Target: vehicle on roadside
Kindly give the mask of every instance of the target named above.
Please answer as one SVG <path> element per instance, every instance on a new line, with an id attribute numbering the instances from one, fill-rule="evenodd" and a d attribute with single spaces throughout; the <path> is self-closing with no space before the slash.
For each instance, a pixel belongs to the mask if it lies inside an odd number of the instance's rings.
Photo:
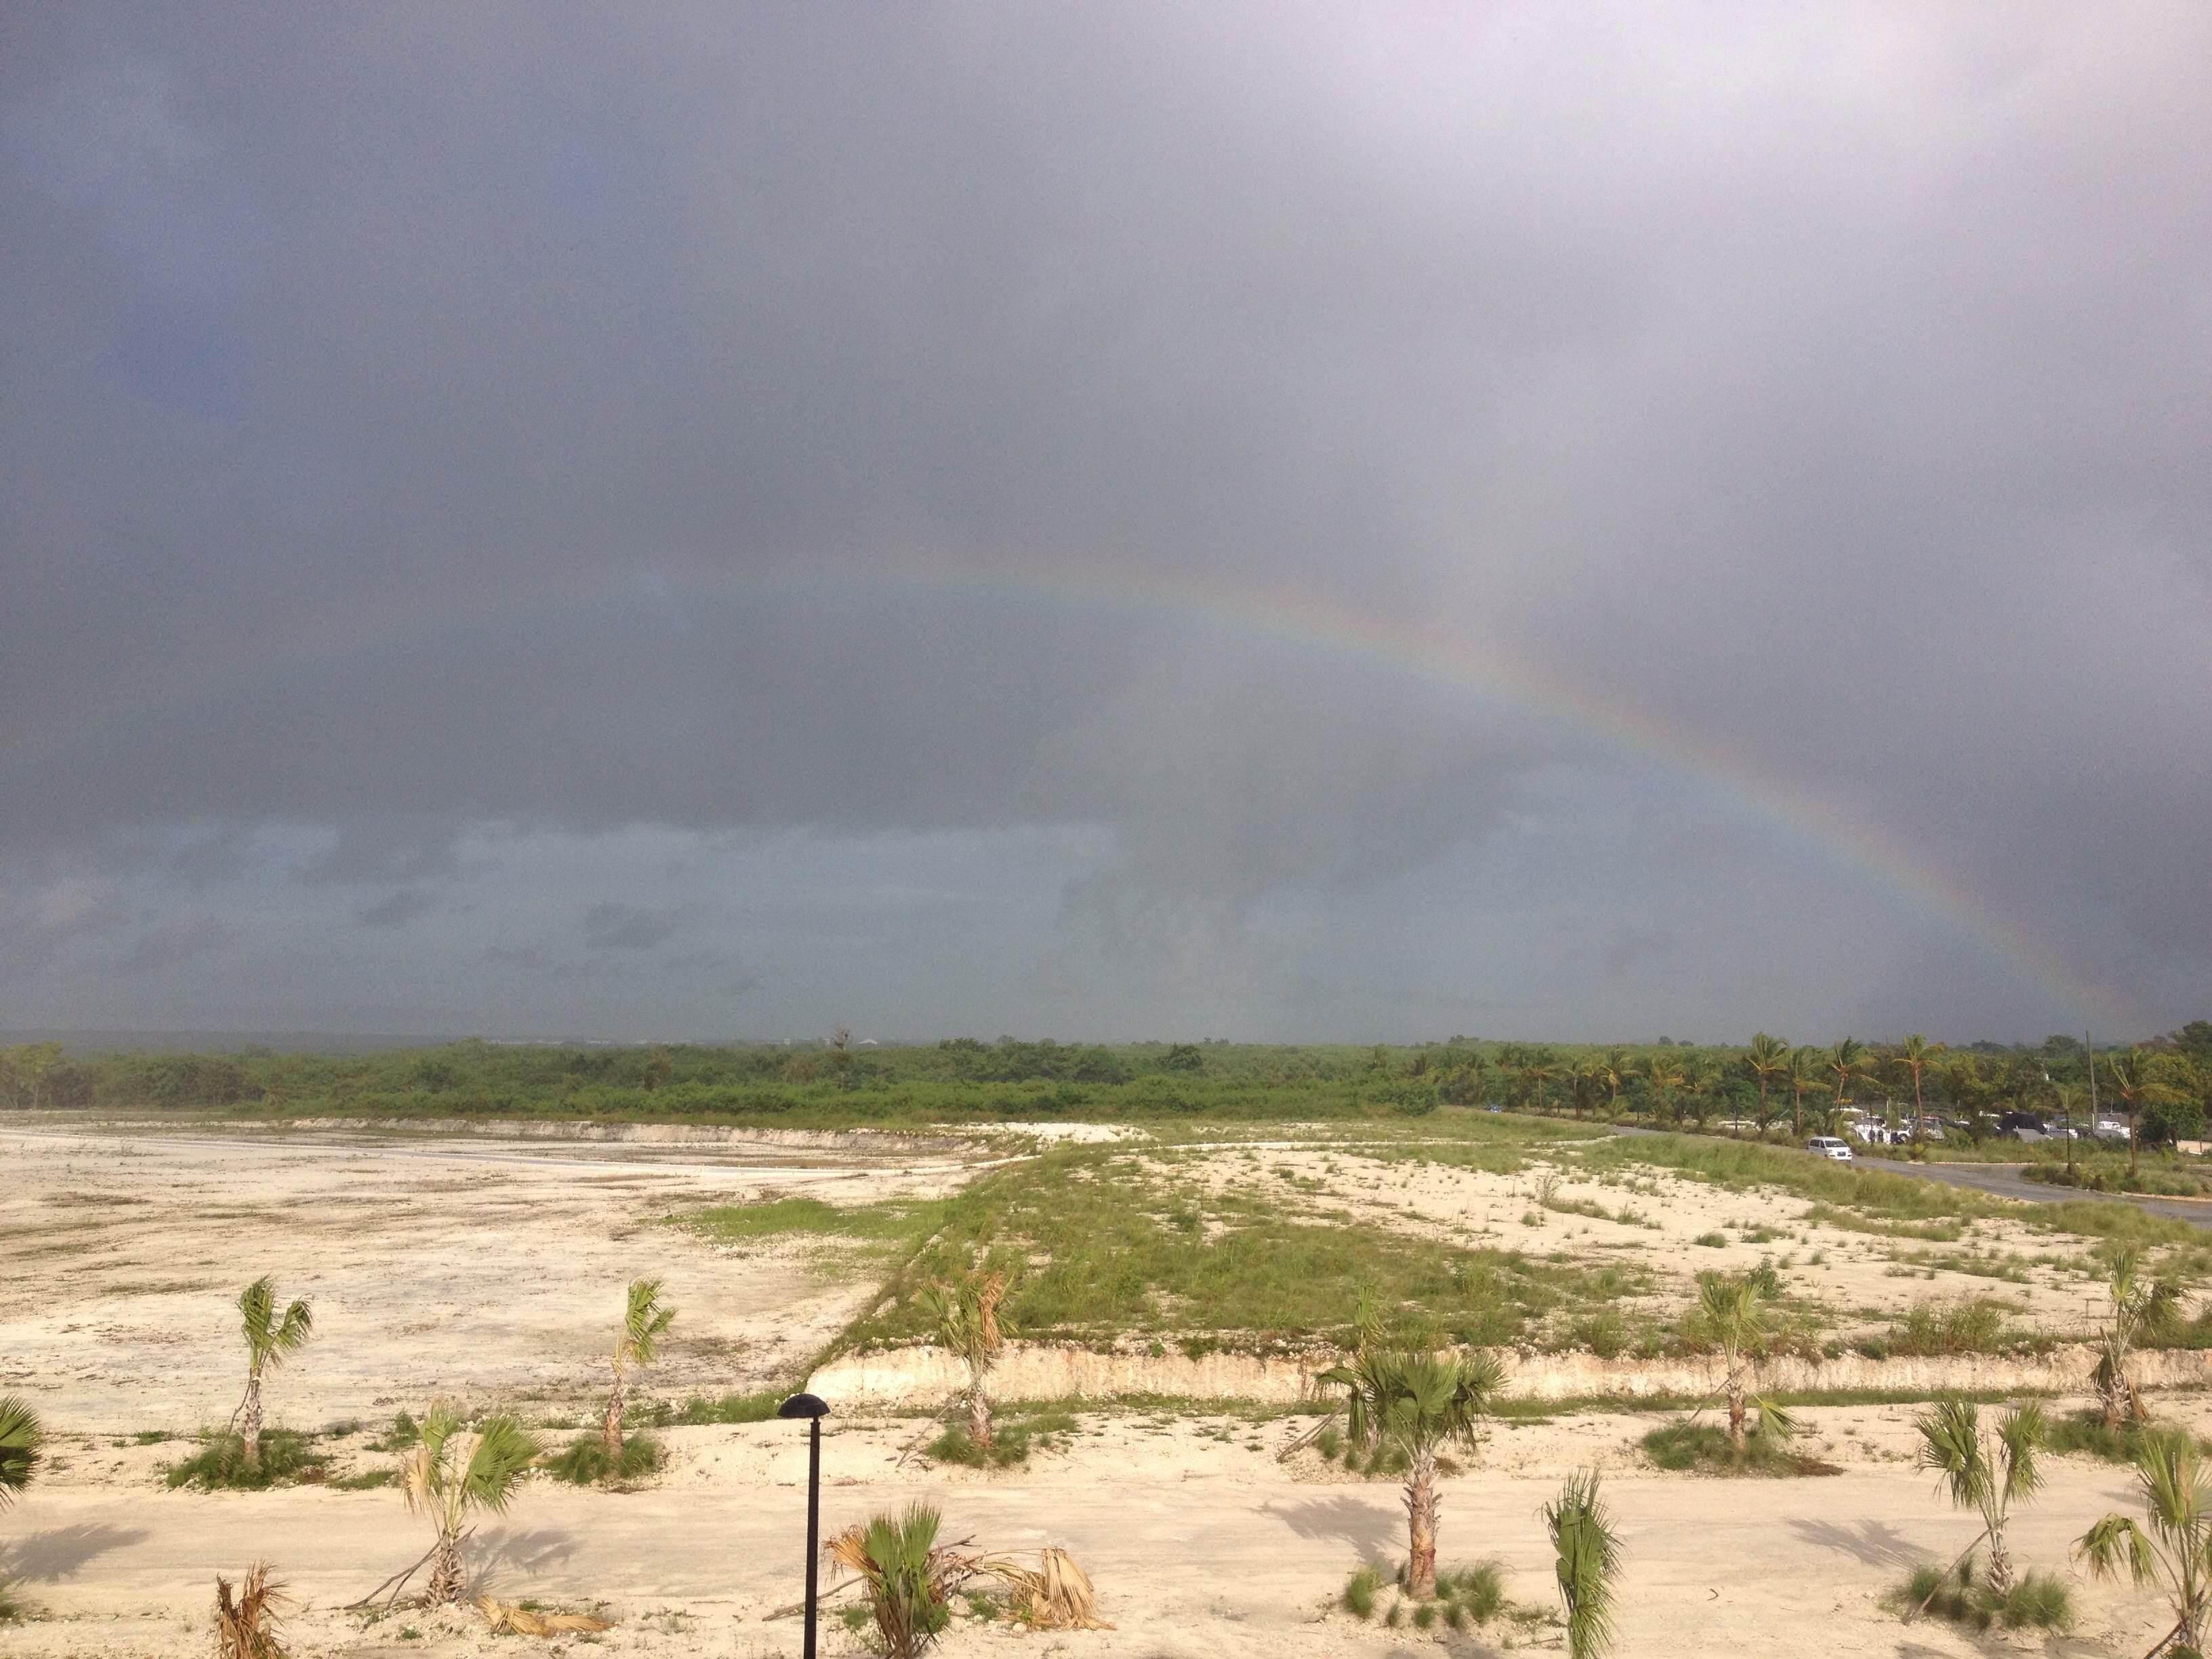
<path id="1" fill-rule="evenodd" d="M 1833 1136 L 1813 1136 L 1807 1140 L 1807 1150 L 1814 1155 L 1840 1161 L 1851 1161 L 1854 1155 L 1848 1143 L 1840 1138 Z"/>

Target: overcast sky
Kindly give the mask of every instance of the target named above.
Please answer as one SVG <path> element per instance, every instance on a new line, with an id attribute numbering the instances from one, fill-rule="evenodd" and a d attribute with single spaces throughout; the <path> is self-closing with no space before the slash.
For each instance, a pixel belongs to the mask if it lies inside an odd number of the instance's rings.
<path id="1" fill-rule="evenodd" d="M 2212 21 L 2203 4 L 1821 7 L 1136 5 L 11 6 L 0 37 L 0 1025 L 669 1036 L 878 1036 L 1650 1038 L 2149 1035 L 2212 1012 Z"/>

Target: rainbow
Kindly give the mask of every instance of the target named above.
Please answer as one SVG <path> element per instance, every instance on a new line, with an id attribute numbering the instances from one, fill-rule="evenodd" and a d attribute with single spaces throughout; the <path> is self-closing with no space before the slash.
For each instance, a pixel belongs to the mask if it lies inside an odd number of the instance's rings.
<path id="1" fill-rule="evenodd" d="M 2079 974 L 2054 944 L 1989 904 L 1955 876 L 1887 829 L 1825 798 L 1763 774 L 1740 757 L 1698 740 L 1679 727 L 1486 641 L 1478 647 L 1424 623 L 1382 617 L 1308 592 L 1251 589 L 1150 571 L 1139 577 L 1097 565 L 988 568 L 923 556 L 894 568 L 854 565 L 758 576 L 690 568 L 673 580 L 639 568 L 542 587 L 524 601 L 501 595 L 431 611 L 400 605 L 372 617 L 349 613 L 342 641 L 301 635 L 199 694 L 209 699 L 234 680 L 276 667 L 321 666 L 529 613 L 599 610 L 648 597 L 665 610 L 690 593 L 750 599 L 866 590 L 998 601 L 1021 598 L 1051 606 L 1192 625 L 1377 668 L 1557 724 L 1682 778 L 1724 806 L 1765 825 L 1935 922 L 2051 1001 L 2055 1012 L 2116 1031 L 2143 1029 L 2117 990 Z M 173 685 L 127 690 L 46 742 L 10 744 L 17 761 L 59 750 L 92 731 L 180 704 Z"/>

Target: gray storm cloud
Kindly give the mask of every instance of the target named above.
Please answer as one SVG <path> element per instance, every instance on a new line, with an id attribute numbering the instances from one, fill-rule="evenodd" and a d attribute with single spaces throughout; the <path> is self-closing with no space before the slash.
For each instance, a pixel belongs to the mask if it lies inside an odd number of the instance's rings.
<path id="1" fill-rule="evenodd" d="M 11 19 L 0 64 L 0 860 L 9 1023 L 782 1033 L 847 1019 L 882 1033 L 1732 1035 L 1763 1022 L 2028 1036 L 2090 1016 L 2142 1035 L 2200 1013 L 2212 973 L 2212 94 L 2202 9 L 1838 7 L 1815 12 L 1286 8 L 331 10 L 89 5 Z M 1364 619 L 1364 638 L 1447 638 L 1474 684 L 1265 622 L 1304 602 Z M 1480 684 L 1574 685 L 1583 715 L 1482 692 Z M 1823 802 L 1824 853 L 1757 800 Z"/>

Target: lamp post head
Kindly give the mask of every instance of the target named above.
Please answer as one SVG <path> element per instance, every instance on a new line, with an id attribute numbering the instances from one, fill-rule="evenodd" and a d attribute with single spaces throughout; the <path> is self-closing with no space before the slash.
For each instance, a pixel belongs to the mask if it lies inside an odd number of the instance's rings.
<path id="1" fill-rule="evenodd" d="M 819 1419 L 829 1414 L 830 1409 L 827 1403 L 813 1394 L 801 1392 L 783 1400 L 775 1414 L 780 1419 Z"/>

